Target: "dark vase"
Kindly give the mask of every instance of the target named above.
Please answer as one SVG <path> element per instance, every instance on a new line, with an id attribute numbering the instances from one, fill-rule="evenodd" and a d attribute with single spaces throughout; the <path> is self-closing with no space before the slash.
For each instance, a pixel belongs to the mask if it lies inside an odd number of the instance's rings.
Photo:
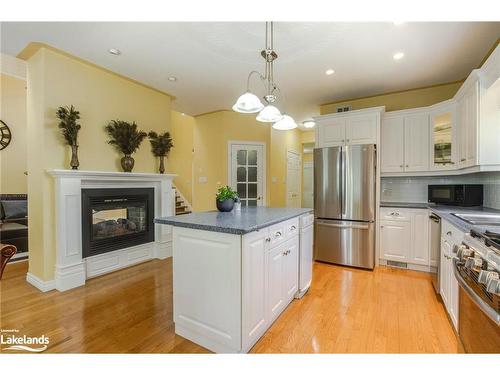
<path id="1" fill-rule="evenodd" d="M 73 170 L 77 170 L 79 166 L 79 162 L 77 153 L 78 149 L 78 145 L 71 145 L 71 149 L 72 153 L 70 165 Z"/>
<path id="2" fill-rule="evenodd" d="M 125 156 L 121 158 L 121 165 L 125 173 L 126 172 L 131 172 L 134 166 L 135 161 L 134 160 L 130 155 L 125 155 Z"/>
<path id="3" fill-rule="evenodd" d="M 218 210 L 222 212 L 228 212 L 232 211 L 234 204 L 234 200 L 232 199 L 227 199 L 223 201 L 218 201 L 220 200 L 216 199 L 216 205 Z"/>
<path id="4" fill-rule="evenodd" d="M 165 170 L 164 161 L 164 156 L 160 156 L 159 159 L 160 157 L 160 161 L 159 172 L 160 174 L 164 174 Z"/>

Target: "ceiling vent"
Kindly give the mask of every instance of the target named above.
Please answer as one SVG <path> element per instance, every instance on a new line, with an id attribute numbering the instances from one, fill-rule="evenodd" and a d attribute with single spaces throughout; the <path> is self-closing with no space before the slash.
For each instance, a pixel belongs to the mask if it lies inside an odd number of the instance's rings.
<path id="1" fill-rule="evenodd" d="M 344 112 L 346 112 L 352 110 L 352 106 L 340 106 L 342 107 L 337 107 L 336 110 L 337 113 Z"/>

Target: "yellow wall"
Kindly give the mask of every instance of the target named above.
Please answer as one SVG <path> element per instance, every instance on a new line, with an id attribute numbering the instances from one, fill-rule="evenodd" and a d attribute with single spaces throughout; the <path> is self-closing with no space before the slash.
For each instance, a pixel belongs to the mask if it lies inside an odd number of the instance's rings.
<path id="1" fill-rule="evenodd" d="M 287 151 L 295 151 L 300 155 L 302 154 L 301 135 L 301 131 L 297 129 L 285 131 L 276 130 L 271 128 L 271 152 L 270 163 L 272 180 L 271 187 L 270 206 L 277 207 L 286 207 L 287 201 L 286 177 L 287 171 Z"/>
<path id="2" fill-rule="evenodd" d="M 314 143 L 315 141 L 315 131 L 313 130 L 311 131 L 302 131 L 301 134 L 301 143 Z"/>
<path id="3" fill-rule="evenodd" d="M 262 142 L 266 144 L 267 164 L 266 168 L 267 172 L 266 201 L 269 206 L 269 181 L 270 125 L 257 122 L 254 115 L 247 115 L 229 111 L 220 111 L 195 117 L 194 130 L 194 154 L 193 165 L 194 183 L 192 204 L 194 211 L 215 210 L 215 195 L 219 186 L 228 184 L 227 178 L 228 172 L 227 167 L 228 141 L 247 141 Z M 199 183 L 199 177 L 207 177 L 207 183 Z"/>
<path id="4" fill-rule="evenodd" d="M 321 105 L 320 108 L 320 114 L 326 114 L 336 112 L 337 106 L 345 106 L 352 105 L 353 110 L 378 106 L 386 106 L 386 111 L 391 111 L 428 106 L 452 98 L 464 81 L 451 83 L 424 88 L 420 88 L 398 92 L 376 95 L 368 97 L 356 99 L 335 102 Z"/>
<path id="5" fill-rule="evenodd" d="M 12 134 L 12 138 L 10 143 L 4 150 L 0 151 L 0 193 L 27 193 L 27 177 L 24 173 L 27 171 L 26 124 L 26 81 L 21 79 L 2 74 L 0 77 L 0 117 L 9 127 Z"/>
<path id="6" fill-rule="evenodd" d="M 192 203 L 192 195 L 193 183 L 192 179 L 193 173 L 192 167 L 193 163 L 194 133 L 195 118 L 187 115 L 183 115 L 176 111 L 171 111 L 171 135 L 173 139 L 174 146 L 171 150 L 168 159 L 168 173 L 174 173 L 178 175 L 174 181 L 175 185 L 188 201 L 190 203 Z"/>
<path id="7" fill-rule="evenodd" d="M 30 249 L 29 271 L 43 280 L 49 280 L 53 278 L 55 259 L 54 183 L 52 178 L 46 174 L 46 170 L 52 168 L 69 168 L 70 148 L 64 144 L 58 128 L 55 113 L 58 106 L 73 104 L 80 112 L 82 128 L 79 135 L 79 148 L 80 170 L 121 171 L 119 160 L 121 155 L 106 143 L 107 137 L 103 129 L 109 120 L 116 119 L 136 121 L 142 130 L 154 130 L 158 132 L 170 130 L 170 106 L 171 98 L 167 95 L 145 87 L 81 61 L 41 47 L 28 61 L 27 119 L 28 135 L 28 182 L 30 233 L 29 243 Z M 156 172 L 158 167 L 158 161 L 152 156 L 147 139 L 135 155 L 135 172 Z M 167 170 L 171 169 L 167 160 Z"/>

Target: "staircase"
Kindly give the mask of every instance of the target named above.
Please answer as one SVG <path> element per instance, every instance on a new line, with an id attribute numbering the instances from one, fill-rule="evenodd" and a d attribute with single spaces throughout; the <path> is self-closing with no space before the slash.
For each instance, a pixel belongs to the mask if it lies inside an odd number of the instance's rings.
<path id="1" fill-rule="evenodd" d="M 181 215 L 188 214 L 192 212 L 192 209 L 190 205 L 187 201 L 182 195 L 176 187 L 171 187 L 174 189 L 175 193 L 175 215 Z"/>

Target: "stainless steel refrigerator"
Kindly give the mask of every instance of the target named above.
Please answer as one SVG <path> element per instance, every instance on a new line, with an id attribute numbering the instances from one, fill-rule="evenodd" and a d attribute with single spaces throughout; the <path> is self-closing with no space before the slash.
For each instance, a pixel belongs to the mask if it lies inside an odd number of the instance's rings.
<path id="1" fill-rule="evenodd" d="M 315 260 L 332 263 L 363 268 L 373 269 L 375 261 L 375 223 L 376 171 L 376 145 L 355 145 L 314 149 L 314 190 L 315 236 L 314 240 Z"/>

